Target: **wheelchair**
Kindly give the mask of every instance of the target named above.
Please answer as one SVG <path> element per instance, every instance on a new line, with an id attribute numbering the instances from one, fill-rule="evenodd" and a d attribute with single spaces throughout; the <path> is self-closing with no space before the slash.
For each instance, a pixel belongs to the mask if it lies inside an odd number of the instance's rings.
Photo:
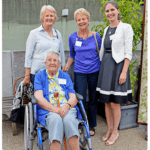
<path id="1" fill-rule="evenodd" d="M 37 102 L 34 96 L 32 95 L 31 103 L 30 101 L 27 105 L 26 103 L 25 106 L 24 123 L 24 142 L 25 150 L 33 150 L 33 142 L 35 138 L 36 136 L 37 138 L 37 145 L 39 149 L 39 150 L 43 150 L 43 143 L 45 139 L 42 139 L 42 131 L 45 130 L 46 130 L 37 120 Z M 90 135 L 88 122 L 85 110 L 82 102 L 83 98 L 80 94 L 76 93 L 76 96 L 78 100 L 77 106 L 79 107 L 79 110 L 82 117 L 82 119 L 80 118 L 82 120 L 79 120 L 79 127 L 82 132 L 80 135 L 79 140 L 80 149 L 83 150 L 92 150 L 92 145 Z M 64 149 L 66 150 L 66 148 Z"/>

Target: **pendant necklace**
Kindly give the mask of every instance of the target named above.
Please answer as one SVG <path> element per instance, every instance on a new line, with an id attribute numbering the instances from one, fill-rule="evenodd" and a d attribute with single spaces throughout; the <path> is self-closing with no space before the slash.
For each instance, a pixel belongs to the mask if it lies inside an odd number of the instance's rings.
<path id="1" fill-rule="evenodd" d="M 86 40 L 88 36 L 89 32 L 89 29 L 87 35 L 87 37 L 83 40 Z M 80 35 L 78 31 L 78 37 L 81 38 L 79 35 Z M 83 37 L 82 36 L 82 38 L 83 38 Z"/>
<path id="2" fill-rule="evenodd" d="M 113 30 L 113 28 L 109 28 L 109 33 L 107 34 L 111 34 Z M 111 29 L 111 30 L 110 31 L 110 29 Z"/>

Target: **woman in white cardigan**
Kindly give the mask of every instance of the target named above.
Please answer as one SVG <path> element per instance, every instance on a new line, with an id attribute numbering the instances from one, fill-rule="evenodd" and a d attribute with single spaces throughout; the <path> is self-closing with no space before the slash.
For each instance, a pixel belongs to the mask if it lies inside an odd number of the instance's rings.
<path id="1" fill-rule="evenodd" d="M 105 14 L 110 23 L 110 25 L 109 26 L 105 28 L 103 37 L 102 41 L 102 45 L 100 53 L 100 60 L 102 61 L 101 66 L 98 83 L 97 88 L 98 93 L 99 91 L 99 98 L 101 102 L 105 103 L 105 109 L 107 124 L 108 128 L 106 133 L 101 139 L 101 141 L 106 141 L 106 145 L 111 145 L 115 143 L 115 142 L 118 138 L 119 137 L 118 128 L 120 121 L 121 115 L 120 104 L 127 103 L 127 101 L 131 101 L 132 99 L 132 92 L 129 71 L 129 64 L 132 57 L 132 51 L 133 31 L 131 25 L 124 23 L 122 23 L 120 18 L 119 11 L 120 11 L 116 2 L 114 1 L 108 1 L 105 5 Z"/>

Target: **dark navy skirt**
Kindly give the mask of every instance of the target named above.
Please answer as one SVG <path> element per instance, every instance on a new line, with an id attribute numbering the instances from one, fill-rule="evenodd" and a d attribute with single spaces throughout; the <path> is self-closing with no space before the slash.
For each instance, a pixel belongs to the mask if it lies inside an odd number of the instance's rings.
<path id="1" fill-rule="evenodd" d="M 98 82 L 96 90 L 97 90 L 99 94 L 99 98 L 100 102 L 106 103 L 113 102 L 119 104 L 127 103 L 128 101 L 132 101 L 132 91 L 130 79 L 129 69 L 128 68 L 126 82 L 122 84 L 119 84 L 119 78 L 123 68 L 124 64 L 124 60 L 121 62 L 117 64 L 112 57 L 112 53 L 110 52 L 105 52 L 105 53 L 102 60 L 99 76 Z"/>

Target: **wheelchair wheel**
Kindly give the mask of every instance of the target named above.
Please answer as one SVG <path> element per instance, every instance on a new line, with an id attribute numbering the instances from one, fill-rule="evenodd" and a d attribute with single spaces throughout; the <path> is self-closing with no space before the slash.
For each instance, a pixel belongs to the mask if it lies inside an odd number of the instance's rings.
<path id="1" fill-rule="evenodd" d="M 79 125 L 82 132 L 80 135 L 79 142 L 81 150 L 92 150 L 92 146 L 90 137 L 90 133 L 88 127 L 88 126 L 85 122 L 81 122 L 80 125 Z"/>
<path id="2" fill-rule="evenodd" d="M 24 124 L 24 142 L 25 150 L 28 150 L 28 145 L 29 141 L 28 143 L 29 133 L 29 112 L 28 107 L 29 106 L 25 105 L 25 111 Z"/>
<path id="3" fill-rule="evenodd" d="M 31 132 L 29 131 L 33 131 L 33 115 L 31 114 L 33 114 L 32 110 L 32 106 L 31 101 L 29 104 L 25 105 L 25 110 L 24 125 L 24 142 L 25 150 L 32 150 L 33 148 L 33 139 L 31 137 Z"/>
<path id="4" fill-rule="evenodd" d="M 28 105 L 29 105 L 30 122 L 30 130 L 29 139 L 30 137 L 29 142 L 29 150 L 32 150 L 33 148 L 33 142 L 34 138 L 33 133 L 33 109 L 32 104 L 30 101 Z"/>

